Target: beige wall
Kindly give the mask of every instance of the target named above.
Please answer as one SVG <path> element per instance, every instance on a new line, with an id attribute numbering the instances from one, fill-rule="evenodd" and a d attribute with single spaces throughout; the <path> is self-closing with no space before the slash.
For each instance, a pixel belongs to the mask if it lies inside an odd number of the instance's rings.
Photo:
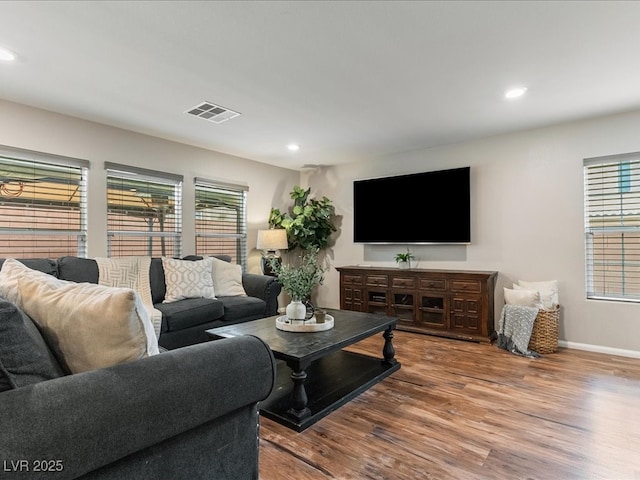
<path id="1" fill-rule="evenodd" d="M 310 172 L 304 179 L 316 194 L 332 198 L 341 217 L 341 231 L 331 255 L 333 266 L 360 264 L 396 266 L 392 258 L 406 246 L 367 246 L 354 244 L 352 240 L 352 183 L 354 179 L 466 166 L 471 166 L 472 212 L 472 243 L 467 246 L 426 245 L 409 247 L 418 259 L 418 266 L 428 268 L 495 270 L 499 272 L 496 305 L 503 304 L 502 288 L 520 279 L 533 281 L 559 279 L 562 309 L 560 338 L 566 346 L 640 356 L 640 304 L 585 300 L 583 215 L 583 181 L 582 162 L 583 158 L 640 151 L 640 112 L 625 114 L 489 138 L 462 144 L 395 155 L 390 157 Z M 339 306 L 338 273 L 332 269 L 319 293 L 319 303 L 335 307 Z M 418 221 L 428 221 L 431 205 L 419 205 L 416 209 Z M 381 228 L 386 228 L 385 220 L 381 216 Z M 500 310 L 499 306 L 496 311 L 496 326 Z"/>
<path id="2" fill-rule="evenodd" d="M 0 100 L 0 144 L 86 159 L 90 161 L 89 256 L 106 255 L 106 218 L 104 161 L 135 165 L 184 175 L 184 254 L 192 253 L 194 244 L 193 225 L 193 176 L 225 180 L 249 185 L 248 217 L 250 250 L 254 247 L 258 228 L 266 228 L 270 206 L 286 207 L 290 202 L 288 193 L 295 184 L 312 187 L 313 196 L 326 195 L 334 201 L 339 218 L 340 232 L 328 255 L 332 266 L 363 264 L 394 266 L 393 256 L 405 246 L 374 246 L 354 245 L 352 239 L 352 179 L 465 166 L 472 166 L 472 244 L 467 246 L 411 246 L 420 267 L 437 268 L 498 270 L 499 274 L 497 304 L 503 301 L 501 289 L 519 279 L 530 280 L 559 279 L 562 310 L 561 339 L 565 345 L 615 353 L 640 355 L 640 305 L 586 300 L 584 290 L 583 194 L 582 158 L 640 151 L 640 112 L 636 112 L 489 138 L 457 145 L 408 153 L 357 163 L 302 172 L 288 170 L 11 103 Z M 339 306 L 338 274 L 333 268 L 316 296 L 319 304 L 331 307 Z M 250 252 L 250 271 L 258 271 L 259 252 Z M 419 218 L 428 222 L 429 205 L 417 208 Z"/>
<path id="3" fill-rule="evenodd" d="M 194 226 L 194 194 L 193 177 L 199 177 L 222 180 L 249 186 L 248 199 L 248 224 L 249 270 L 255 272 L 260 270 L 259 263 L 260 254 L 254 249 L 258 229 L 266 228 L 270 207 L 289 201 L 288 193 L 299 180 L 298 171 L 279 168 L 252 161 L 131 132 L 0 100 L 0 144 L 9 146 L 84 159 L 90 161 L 89 180 L 88 250 L 89 256 L 106 256 L 106 172 L 103 167 L 105 161 L 135 166 L 183 175 L 183 255 L 194 254 L 195 243 Z"/>

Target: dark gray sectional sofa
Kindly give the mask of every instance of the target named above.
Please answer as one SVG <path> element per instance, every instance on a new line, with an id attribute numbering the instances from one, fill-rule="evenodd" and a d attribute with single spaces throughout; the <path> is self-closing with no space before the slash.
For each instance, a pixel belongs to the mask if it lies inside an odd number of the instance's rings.
<path id="1" fill-rule="evenodd" d="M 155 308 L 161 311 L 163 315 L 159 345 L 168 350 L 207 341 L 206 329 L 263 318 L 277 314 L 278 304 L 277 299 L 282 287 L 275 277 L 248 273 L 243 273 L 242 282 L 247 296 L 227 297 L 219 297 L 215 299 L 193 298 L 166 304 L 162 302 L 165 296 L 166 288 L 163 266 L 161 258 L 153 258 L 151 262 L 150 275 L 151 292 Z M 55 260 L 45 259 L 19 259 L 27 267 L 53 275 L 63 280 L 78 282 L 98 283 L 98 268 L 96 260 L 69 256 Z M 198 260 L 203 257 L 189 255 L 186 260 Z M 228 256 L 216 256 L 223 260 L 230 261 Z M 0 268 L 4 260 L 0 258 Z"/>
<path id="2" fill-rule="evenodd" d="M 110 367 L 67 375 L 31 319 L 12 303 L 0 297 L 0 462 L 2 479 L 137 479 L 215 479 L 220 480 L 257 479 L 259 466 L 259 432 L 258 403 L 269 395 L 275 383 L 274 359 L 269 347 L 256 337 L 246 336 L 208 342 L 177 349 Z"/>
<path id="3" fill-rule="evenodd" d="M 30 317 L 14 304 L 0 296 L 0 478 L 113 479 L 215 479 L 220 480 L 257 479 L 259 466 L 259 402 L 267 398 L 275 385 L 275 360 L 269 347 L 260 339 L 250 336 L 209 341 L 203 330 L 227 323 L 235 323 L 271 315 L 276 311 L 280 286 L 274 277 L 244 274 L 243 281 L 248 297 L 220 298 L 216 300 L 190 299 L 162 305 L 165 288 L 161 258 L 152 260 L 150 276 L 152 295 L 163 315 L 160 343 L 169 349 L 158 354 L 99 369 L 70 374 Z M 70 281 L 98 283 L 98 269 L 95 260 L 64 256 L 58 260 L 36 259 L 20 261 L 29 267 Z"/>

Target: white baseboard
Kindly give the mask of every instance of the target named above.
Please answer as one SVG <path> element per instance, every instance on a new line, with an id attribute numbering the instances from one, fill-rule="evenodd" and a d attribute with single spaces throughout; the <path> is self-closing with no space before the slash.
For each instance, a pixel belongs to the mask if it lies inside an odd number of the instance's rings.
<path id="1" fill-rule="evenodd" d="M 640 358 L 640 351 L 620 349 L 602 346 L 572 342 L 569 342 L 560 340 L 558 343 L 559 346 L 568 348 L 588 351 L 606 354 L 611 355 L 628 357 L 635 358 Z"/>

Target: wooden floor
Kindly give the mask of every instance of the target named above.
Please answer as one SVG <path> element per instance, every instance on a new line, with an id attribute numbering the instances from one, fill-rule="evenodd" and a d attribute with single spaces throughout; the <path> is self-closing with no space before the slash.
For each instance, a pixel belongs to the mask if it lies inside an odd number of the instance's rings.
<path id="1" fill-rule="evenodd" d="M 394 341 L 397 359 L 402 363 L 402 369 L 303 432 L 297 433 L 261 416 L 260 453 L 260 480 L 373 479 L 413 480 L 422 479 L 640 479 L 640 360 L 566 349 L 535 359 L 520 357 L 487 344 L 477 344 L 396 331 Z M 383 338 L 376 336 L 358 344 L 350 349 L 380 356 Z"/>

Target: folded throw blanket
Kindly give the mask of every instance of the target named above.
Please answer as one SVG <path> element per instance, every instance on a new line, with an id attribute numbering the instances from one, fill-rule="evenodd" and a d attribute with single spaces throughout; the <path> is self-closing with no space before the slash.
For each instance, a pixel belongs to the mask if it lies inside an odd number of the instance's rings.
<path id="1" fill-rule="evenodd" d="M 106 286 L 124 288 L 130 288 L 137 292 L 151 319 L 157 338 L 159 338 L 162 319 L 162 312 L 154 308 L 152 300 L 149 275 L 151 261 L 151 257 L 143 257 L 103 258 L 95 258 L 99 271 L 99 284 Z"/>
<path id="2" fill-rule="evenodd" d="M 515 305 L 507 305 L 503 307 L 499 323 L 498 338 L 498 347 L 509 351 L 513 353 L 529 357 L 541 357 L 538 353 L 529 350 L 528 346 L 536 317 L 538 313 L 538 308 Z"/>

